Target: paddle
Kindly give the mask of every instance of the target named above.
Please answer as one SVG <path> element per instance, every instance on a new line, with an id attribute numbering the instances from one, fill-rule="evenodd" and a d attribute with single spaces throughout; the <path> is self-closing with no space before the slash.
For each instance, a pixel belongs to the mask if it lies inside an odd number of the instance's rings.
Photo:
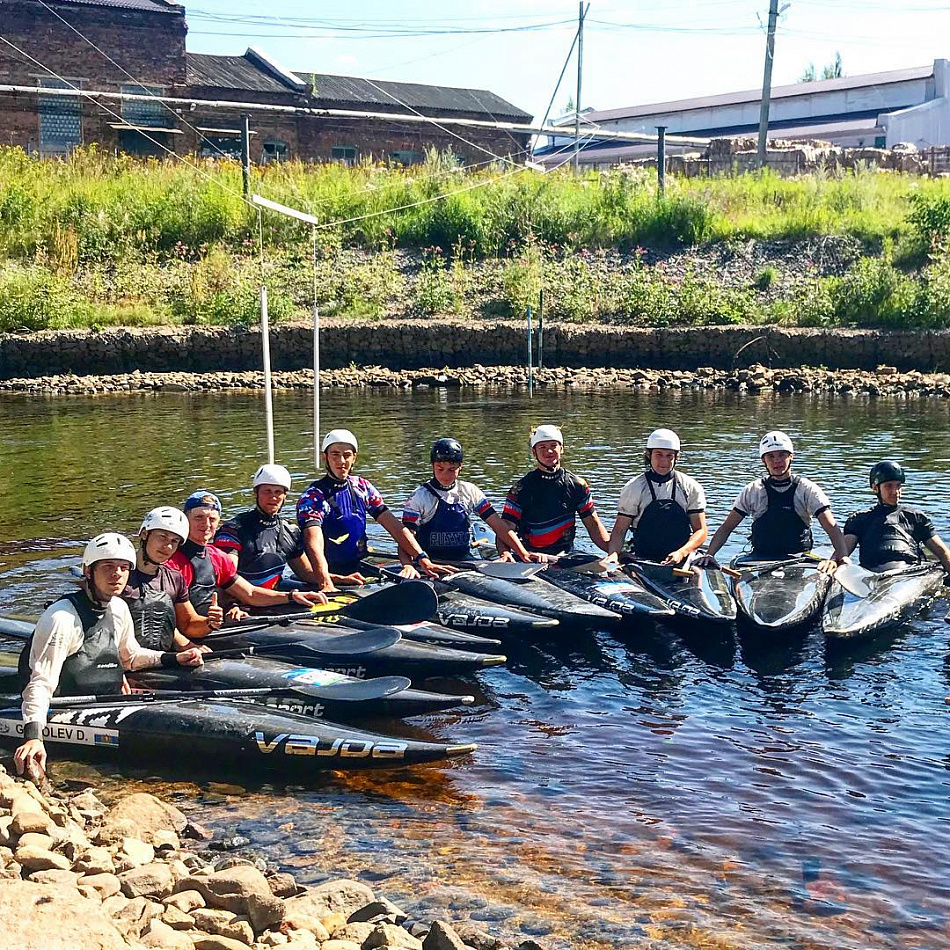
<path id="1" fill-rule="evenodd" d="M 233 650 L 210 653 L 209 657 L 223 657 L 231 655 L 270 652 L 276 652 L 294 647 L 317 654 L 357 656 L 376 652 L 398 643 L 402 638 L 401 632 L 393 627 L 372 627 L 368 630 L 344 634 L 326 634 L 316 630 L 305 632 L 317 635 L 319 640 L 307 642 L 302 631 L 274 632 L 274 636 L 286 637 L 270 643 L 235 646 Z M 203 639 L 228 639 L 241 637 L 243 631 L 233 631 L 221 630 L 216 634 Z"/>

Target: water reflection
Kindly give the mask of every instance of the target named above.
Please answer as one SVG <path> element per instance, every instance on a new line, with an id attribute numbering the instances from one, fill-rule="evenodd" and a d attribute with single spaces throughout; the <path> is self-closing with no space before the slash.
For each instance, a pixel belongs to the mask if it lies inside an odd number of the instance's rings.
<path id="1" fill-rule="evenodd" d="M 950 683 L 943 601 L 914 625 L 868 643 L 832 647 L 813 629 L 775 643 L 729 630 L 695 631 L 663 623 L 505 645 L 511 664 L 452 687 L 477 694 L 475 707 L 421 718 L 404 728 L 479 742 L 472 760 L 400 773 L 321 776 L 294 786 L 221 771 L 128 766 L 58 763 L 58 774 L 162 790 L 200 808 L 204 817 L 311 882 L 340 869 L 365 877 L 416 914 L 475 919 L 487 929 L 562 947 L 797 945 L 853 948 L 947 945 L 950 754 L 941 724 Z M 540 395 L 327 392 L 322 410 L 326 428 L 346 424 L 362 437 L 361 467 L 395 510 L 422 477 L 431 440 L 452 433 L 469 449 L 465 472 L 498 503 L 512 478 L 530 465 L 525 438 L 532 423 L 559 421 L 568 439 L 568 466 L 591 479 L 598 504 L 610 521 L 622 484 L 636 472 L 645 434 L 659 425 L 677 428 L 684 440 L 683 469 L 703 481 L 715 528 L 745 482 L 759 473 L 754 447 L 764 429 L 783 427 L 798 443 L 796 466 L 829 491 L 838 520 L 869 503 L 865 472 L 880 455 L 902 458 L 911 472 L 906 501 L 926 507 L 941 496 L 950 450 L 950 405 L 833 397 L 764 397 L 580 389 Z M 69 582 L 66 572 L 87 537 L 104 527 L 134 532 L 148 507 L 179 501 L 198 486 L 214 489 L 232 510 L 250 503 L 247 483 L 265 454 L 258 396 L 228 395 L 1 401 L 0 612 L 32 617 Z M 301 488 L 313 474 L 308 398 L 286 393 L 275 400 L 278 452 Z M 950 537 L 950 512 L 930 511 L 943 537 Z"/>

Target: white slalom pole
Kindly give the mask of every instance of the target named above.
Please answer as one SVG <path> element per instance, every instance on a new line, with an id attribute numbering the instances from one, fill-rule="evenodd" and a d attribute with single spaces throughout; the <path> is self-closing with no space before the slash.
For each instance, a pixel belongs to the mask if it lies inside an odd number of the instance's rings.
<path id="1" fill-rule="evenodd" d="M 319 333 L 320 326 L 319 308 L 314 304 L 313 313 L 313 384 L 314 388 L 313 407 L 314 455 L 314 471 L 319 473 L 321 469 L 320 448 L 320 364 Z"/>
<path id="2" fill-rule="evenodd" d="M 264 381 L 265 414 L 268 456 L 268 462 L 274 465 L 275 459 L 272 390 L 267 295 L 266 285 L 261 284 L 261 323 Z"/>

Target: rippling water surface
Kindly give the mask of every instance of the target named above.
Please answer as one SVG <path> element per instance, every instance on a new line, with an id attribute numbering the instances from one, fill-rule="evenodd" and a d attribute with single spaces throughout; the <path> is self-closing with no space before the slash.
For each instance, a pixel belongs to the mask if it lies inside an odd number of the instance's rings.
<path id="1" fill-rule="evenodd" d="M 252 847 L 311 882 L 342 868 L 361 875 L 419 915 L 472 918 L 494 932 L 535 937 L 550 947 L 623 947 L 654 941 L 669 946 L 930 947 L 950 945 L 948 774 L 946 603 L 940 600 L 917 622 L 869 643 L 833 651 L 816 631 L 768 646 L 739 636 L 640 628 L 504 646 L 511 662 L 470 682 L 438 684 L 479 694 L 475 708 L 376 728 L 479 742 L 475 755 L 446 767 L 317 779 L 306 787 L 263 786 L 246 776 L 162 772 L 163 782 L 140 770 L 61 765 L 63 773 L 137 782 L 200 804 L 207 822 L 251 839 Z M 562 422 L 568 444 L 567 466 L 589 478 L 609 525 L 623 482 L 637 471 L 644 435 L 658 424 L 677 428 L 685 442 L 681 466 L 705 484 L 714 529 L 745 482 L 759 472 L 754 447 L 765 428 L 783 427 L 797 439 L 797 471 L 814 476 L 830 494 L 839 519 L 867 504 L 866 471 L 881 456 L 903 459 L 912 474 L 905 501 L 925 508 L 950 540 L 945 488 L 950 450 L 950 407 L 942 402 L 650 394 L 602 389 L 537 395 L 441 393 L 324 395 L 323 428 L 345 424 L 363 441 L 360 466 L 395 509 L 425 474 L 428 445 L 442 434 L 460 437 L 469 455 L 465 473 L 499 503 L 511 478 L 528 467 L 527 429 L 542 421 Z M 133 532 L 149 506 L 180 503 L 195 487 L 213 488 L 232 510 L 251 503 L 247 483 L 265 453 L 259 399 L 249 395 L 0 401 L 0 612 L 33 617 L 63 587 L 84 539 L 107 527 Z M 313 473 L 308 397 L 276 396 L 278 454 L 302 489 Z"/>

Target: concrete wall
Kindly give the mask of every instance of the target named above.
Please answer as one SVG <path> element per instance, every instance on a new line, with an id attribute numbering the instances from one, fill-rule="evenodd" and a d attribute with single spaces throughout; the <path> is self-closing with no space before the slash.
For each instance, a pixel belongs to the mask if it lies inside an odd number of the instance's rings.
<path id="1" fill-rule="evenodd" d="M 909 142 L 922 149 L 938 145 L 950 143 L 950 61 L 941 59 L 934 62 L 934 80 L 935 98 L 928 102 L 906 109 L 882 115 L 879 120 L 886 130 L 886 144 L 889 149 L 899 142 Z"/>
<path id="2" fill-rule="evenodd" d="M 560 325 L 545 328 L 545 366 L 680 369 L 744 367 L 757 363 L 779 367 L 818 366 L 872 370 L 884 363 L 900 370 L 950 371 L 950 332 L 895 332 L 728 327 L 671 329 L 630 329 L 613 327 Z M 93 375 L 139 371 L 237 371 L 261 368 L 260 332 L 219 328 L 167 328 L 142 330 L 88 331 L 48 331 L 27 335 L 0 334 L 0 379 L 69 373 Z M 428 321 L 383 323 L 331 323 L 322 331 L 321 360 L 326 369 L 356 365 L 378 365 L 398 369 L 524 364 L 524 326 L 519 323 L 463 323 Z M 300 370 L 311 365 L 311 332 L 308 326 L 278 326 L 271 330 L 273 368 Z"/>

